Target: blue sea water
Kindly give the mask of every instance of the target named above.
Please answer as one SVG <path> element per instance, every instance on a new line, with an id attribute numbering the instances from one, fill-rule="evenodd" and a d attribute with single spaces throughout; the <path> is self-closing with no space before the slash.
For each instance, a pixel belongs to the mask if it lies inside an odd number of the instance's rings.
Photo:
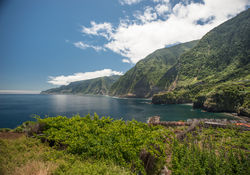
<path id="1" fill-rule="evenodd" d="M 100 116 L 109 116 L 116 119 L 132 120 L 133 119 L 144 122 L 150 117 L 156 115 L 160 116 L 163 121 L 185 120 L 189 118 L 230 118 L 224 114 L 203 112 L 200 110 L 195 110 L 189 105 L 158 105 L 150 104 L 151 100 L 141 99 L 126 99 L 114 98 L 106 96 L 93 96 L 87 95 L 83 96 L 69 95 L 48 95 L 34 94 L 30 95 L 8 94 L 0 94 L 0 128 L 14 128 L 22 123 L 23 121 L 34 120 L 33 115 L 38 115 L 42 118 L 48 116 L 52 117 L 60 115 L 70 117 L 76 114 L 83 116 L 89 113 L 93 115 L 95 111 Z"/>

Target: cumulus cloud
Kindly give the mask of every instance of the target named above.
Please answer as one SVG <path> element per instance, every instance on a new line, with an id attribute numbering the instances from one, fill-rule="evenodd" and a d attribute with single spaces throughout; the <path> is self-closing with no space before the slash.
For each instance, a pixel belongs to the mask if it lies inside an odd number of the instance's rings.
<path id="1" fill-rule="evenodd" d="M 144 11 L 144 13 L 138 12 L 134 14 L 134 17 L 140 21 L 140 22 L 145 23 L 150 22 L 157 19 L 157 14 L 155 13 L 153 8 L 151 7 L 149 7 L 147 6 Z"/>
<path id="2" fill-rule="evenodd" d="M 122 62 L 125 63 L 130 63 L 130 60 L 126 59 L 122 59 Z"/>
<path id="3" fill-rule="evenodd" d="M 119 2 L 123 5 L 127 5 L 125 4 L 129 5 L 136 4 L 142 1 L 143 0 L 119 0 Z"/>
<path id="4" fill-rule="evenodd" d="M 112 29 L 112 24 L 110 23 L 105 22 L 103 23 L 97 24 L 93 21 L 91 21 L 91 26 L 92 27 L 88 28 L 84 26 L 82 26 L 82 33 L 88 34 L 91 35 L 102 36 L 106 38 L 106 39 L 110 39 L 110 35 L 111 35 L 113 31 L 112 32 L 113 27 Z"/>
<path id="5" fill-rule="evenodd" d="M 166 13 L 171 11 L 171 2 L 170 4 L 169 0 L 153 0 L 156 2 L 160 2 L 162 3 L 158 3 L 155 7 L 155 10 L 159 16 L 161 16 L 165 17 L 165 15 Z"/>
<path id="6" fill-rule="evenodd" d="M 143 12 L 136 12 L 133 16 L 136 18 L 132 20 L 121 20 L 119 25 L 115 27 L 108 23 L 95 24 L 97 23 L 91 21 L 91 28 L 84 27 L 83 33 L 87 34 L 105 37 L 107 40 L 103 47 L 107 48 L 127 58 L 132 63 L 136 63 L 143 58 L 157 49 L 176 43 L 181 43 L 199 39 L 212 29 L 222 23 L 236 15 L 240 12 L 246 9 L 246 5 L 250 5 L 250 0 L 204 0 L 203 3 L 199 3 L 191 1 L 184 0 L 172 6 L 171 5 L 168 0 L 153 0 L 155 4 L 151 7 L 145 7 Z"/>
<path id="7" fill-rule="evenodd" d="M 49 83 L 55 85 L 67 85 L 72 82 L 77 81 L 86 80 L 100 77 L 107 76 L 117 75 L 121 75 L 123 74 L 122 72 L 114 71 L 110 69 L 102 69 L 104 70 L 99 70 L 92 72 L 87 72 L 81 73 L 83 72 L 77 73 L 72 74 L 74 75 L 63 76 L 65 75 L 57 76 L 49 76 L 48 84 Z"/>
<path id="8" fill-rule="evenodd" d="M 100 46 L 96 46 L 87 44 L 82 42 L 83 41 L 81 41 L 73 43 L 75 47 L 79 48 L 84 50 L 84 49 L 88 48 L 92 48 L 96 51 L 105 51 L 106 49 Z"/>

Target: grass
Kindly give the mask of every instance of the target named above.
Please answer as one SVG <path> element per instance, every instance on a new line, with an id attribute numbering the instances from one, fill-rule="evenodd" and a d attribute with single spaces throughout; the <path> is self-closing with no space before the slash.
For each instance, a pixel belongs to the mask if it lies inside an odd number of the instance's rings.
<path id="1" fill-rule="evenodd" d="M 44 154 L 45 153 L 51 153 L 54 151 L 45 145 L 41 144 L 39 140 L 30 138 L 26 138 L 24 135 L 19 138 L 13 139 L 0 139 L 0 174 L 50 174 L 56 167 L 56 165 L 52 162 L 45 159 Z"/>
<path id="2" fill-rule="evenodd" d="M 84 174 L 95 175 L 99 174 L 114 175 L 118 174 L 125 175 L 131 174 L 130 171 L 116 165 L 112 162 L 107 160 L 94 160 L 90 159 L 86 160 L 82 160 L 79 156 L 67 153 L 62 150 L 57 150 L 52 148 L 45 144 L 41 143 L 39 139 L 33 138 L 29 138 L 24 135 L 18 138 L 0 138 L 0 175 L 37 175 L 60 174 Z"/>

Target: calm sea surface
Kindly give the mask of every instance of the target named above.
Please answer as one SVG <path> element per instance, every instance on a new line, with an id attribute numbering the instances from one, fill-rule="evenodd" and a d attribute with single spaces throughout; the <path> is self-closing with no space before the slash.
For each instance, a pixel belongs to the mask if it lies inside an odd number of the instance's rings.
<path id="1" fill-rule="evenodd" d="M 46 116 L 54 116 L 61 115 L 70 117 L 77 113 L 83 116 L 89 113 L 92 114 L 95 112 L 100 116 L 110 116 L 116 119 L 132 120 L 133 119 L 145 122 L 148 117 L 157 115 L 161 117 L 161 120 L 169 121 L 178 120 L 185 120 L 189 118 L 228 118 L 225 114 L 203 112 L 200 110 L 193 110 L 191 105 L 156 105 L 150 104 L 151 100 L 139 99 L 122 99 L 103 96 L 88 96 L 60 95 L 32 95 L 0 94 L 0 128 L 14 128 L 23 122 L 29 120 L 34 120 L 31 115 L 40 115 L 42 118 Z"/>

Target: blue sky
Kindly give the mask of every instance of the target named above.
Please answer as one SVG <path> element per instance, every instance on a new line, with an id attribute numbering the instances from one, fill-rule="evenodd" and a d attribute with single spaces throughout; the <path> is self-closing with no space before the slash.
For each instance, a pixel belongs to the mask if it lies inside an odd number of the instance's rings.
<path id="1" fill-rule="evenodd" d="M 147 55 L 157 49 L 162 48 L 175 43 L 185 42 L 200 38 L 211 29 L 246 9 L 250 4 L 249 0 L 208 0 L 200 1 L 184 0 L 182 1 L 160 0 L 76 0 L 72 1 L 68 0 L 1 0 L 0 6 L 0 90 L 43 90 L 61 85 L 65 85 L 73 81 L 82 80 L 107 75 L 121 74 L 124 73 Z"/>

